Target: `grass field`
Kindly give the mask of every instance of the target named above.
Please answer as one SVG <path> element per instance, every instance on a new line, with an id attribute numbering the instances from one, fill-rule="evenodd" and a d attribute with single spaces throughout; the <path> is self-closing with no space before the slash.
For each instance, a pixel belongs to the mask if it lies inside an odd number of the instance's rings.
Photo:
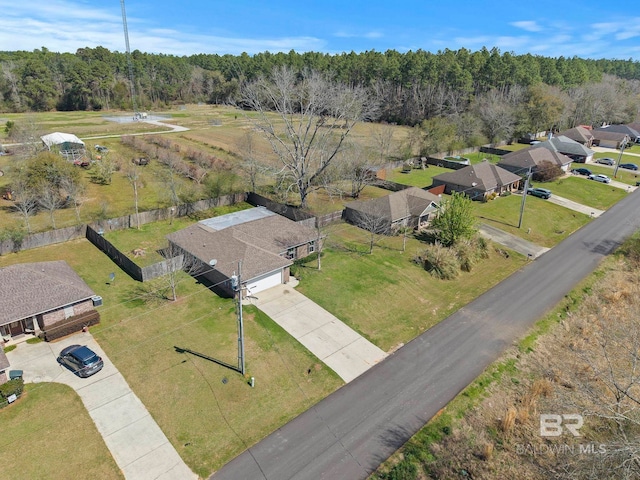
<path id="1" fill-rule="evenodd" d="M 587 206 L 598 209 L 605 210 L 619 201 L 628 194 L 625 190 L 605 184 L 600 183 L 588 180 L 586 177 L 578 175 L 572 175 L 563 177 L 552 182 L 538 183 L 535 186 L 546 188 L 550 190 L 557 195 Z"/>
<path id="2" fill-rule="evenodd" d="M 0 442 L 0 450 L 6 460 L 2 468 L 2 477 L 18 480 L 48 479 L 55 480 L 92 478 L 104 480 L 115 480 L 124 478 L 78 395 L 69 387 L 60 383 L 26 384 L 24 394 L 19 400 L 10 406 L 0 410 L 0 422 L 2 426 L 2 438 Z"/>

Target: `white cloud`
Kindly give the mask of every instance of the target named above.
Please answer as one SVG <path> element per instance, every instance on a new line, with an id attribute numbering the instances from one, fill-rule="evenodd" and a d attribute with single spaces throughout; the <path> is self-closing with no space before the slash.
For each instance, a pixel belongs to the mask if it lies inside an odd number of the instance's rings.
<path id="1" fill-rule="evenodd" d="M 529 32 L 538 32 L 543 30 L 543 28 L 535 21 L 516 21 L 509 24 L 511 25 Z"/>
<path id="2" fill-rule="evenodd" d="M 382 38 L 383 34 L 377 31 L 373 31 L 362 33 L 354 33 L 343 31 L 339 31 L 332 34 L 336 37 L 341 38 L 362 38 L 373 39 Z"/>

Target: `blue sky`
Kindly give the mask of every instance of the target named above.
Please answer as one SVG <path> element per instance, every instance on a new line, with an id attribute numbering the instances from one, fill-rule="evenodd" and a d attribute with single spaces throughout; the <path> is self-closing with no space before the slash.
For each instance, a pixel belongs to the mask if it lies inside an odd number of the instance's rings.
<path id="1" fill-rule="evenodd" d="M 420 49 L 431 51 L 465 48 L 475 51 L 483 47 L 497 47 L 503 52 L 526 53 L 554 57 L 612 58 L 640 60 L 640 11 L 628 0 L 558 2 L 545 0 L 525 2 L 423 0 L 419 1 L 301 0 L 248 1 L 244 0 L 125 0 L 131 50 L 184 56 L 199 53 L 231 54 L 287 51 L 331 53 L 397 50 L 401 52 Z M 120 0 L 102 0 L 0 0 L 0 50 L 31 50 L 43 47 L 55 52 L 75 52 L 78 48 L 102 46 L 112 51 L 125 52 Z"/>

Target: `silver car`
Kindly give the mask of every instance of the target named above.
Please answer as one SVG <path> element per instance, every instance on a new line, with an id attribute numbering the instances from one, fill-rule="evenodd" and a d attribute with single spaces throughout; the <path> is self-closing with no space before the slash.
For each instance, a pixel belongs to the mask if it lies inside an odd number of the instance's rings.
<path id="1" fill-rule="evenodd" d="M 611 179 L 607 176 L 602 174 L 593 174 L 588 176 L 588 179 L 603 183 L 610 183 Z"/>

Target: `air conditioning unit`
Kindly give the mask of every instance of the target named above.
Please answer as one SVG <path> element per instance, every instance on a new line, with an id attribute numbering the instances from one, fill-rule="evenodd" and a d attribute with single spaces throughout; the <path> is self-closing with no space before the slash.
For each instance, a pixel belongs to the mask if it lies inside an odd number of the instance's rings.
<path id="1" fill-rule="evenodd" d="M 101 296 L 94 296 L 92 298 L 94 308 L 95 307 L 104 305 L 103 304 L 103 300 Z"/>

